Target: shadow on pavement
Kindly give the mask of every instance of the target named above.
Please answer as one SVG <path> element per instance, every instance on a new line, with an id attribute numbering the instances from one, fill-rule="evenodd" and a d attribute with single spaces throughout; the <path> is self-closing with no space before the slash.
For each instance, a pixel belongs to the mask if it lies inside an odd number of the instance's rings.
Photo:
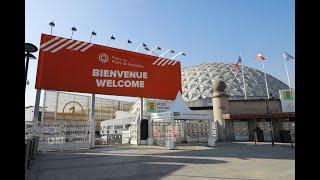
<path id="1" fill-rule="evenodd" d="M 181 158 L 142 156 L 101 155 L 89 154 L 76 154 L 60 152 L 54 153 L 43 153 L 38 156 L 39 159 L 35 168 L 37 168 L 36 173 L 32 175 L 29 179 L 45 180 L 80 179 L 132 179 L 160 179 L 178 170 L 187 164 L 215 164 L 226 163 L 227 161 L 207 159 Z"/>
<path id="2" fill-rule="evenodd" d="M 262 144 L 255 146 L 251 144 L 231 143 L 217 143 L 215 148 L 211 148 L 192 150 L 184 151 L 183 154 L 185 156 L 189 156 L 208 157 L 212 158 L 217 157 L 222 157 L 224 158 L 229 157 L 242 159 L 244 160 L 252 158 L 267 159 L 282 159 L 295 160 L 295 149 L 290 148 L 283 145 L 277 145 L 273 147 L 268 144 Z M 182 153 L 172 151 L 171 152 L 163 153 L 163 155 L 172 156 L 176 156 Z M 177 149 L 179 149 L 179 145 L 177 145 Z"/>

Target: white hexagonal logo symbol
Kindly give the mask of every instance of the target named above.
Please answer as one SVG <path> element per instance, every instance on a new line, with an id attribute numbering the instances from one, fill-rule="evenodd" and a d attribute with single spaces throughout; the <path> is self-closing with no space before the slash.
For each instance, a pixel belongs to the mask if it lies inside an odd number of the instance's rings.
<path id="1" fill-rule="evenodd" d="M 103 53 L 102 53 L 100 54 L 99 55 L 99 60 L 101 63 L 105 63 L 108 62 L 109 59 L 107 54 Z"/>

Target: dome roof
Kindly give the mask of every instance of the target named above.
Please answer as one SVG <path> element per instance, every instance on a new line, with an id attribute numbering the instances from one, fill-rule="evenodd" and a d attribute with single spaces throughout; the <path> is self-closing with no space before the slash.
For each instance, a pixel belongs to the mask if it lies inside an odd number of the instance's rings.
<path id="1" fill-rule="evenodd" d="M 241 70 L 241 65 L 238 71 L 233 70 L 233 64 L 217 63 L 208 63 L 206 64 L 201 64 L 188 67 L 182 69 L 182 96 L 185 101 L 192 101 L 202 99 L 211 98 L 213 94 L 213 85 L 216 80 L 221 80 L 225 82 L 226 86 L 225 92 L 230 96 L 244 96 L 242 75 Z M 263 72 L 259 71 L 259 70 L 243 66 L 245 76 L 246 88 L 247 97 L 265 97 L 267 96 Z M 272 93 L 273 97 L 279 97 L 279 89 L 288 89 L 289 87 L 281 81 L 270 75 L 266 73 L 267 77 L 267 81 L 269 89 L 269 93 Z"/>

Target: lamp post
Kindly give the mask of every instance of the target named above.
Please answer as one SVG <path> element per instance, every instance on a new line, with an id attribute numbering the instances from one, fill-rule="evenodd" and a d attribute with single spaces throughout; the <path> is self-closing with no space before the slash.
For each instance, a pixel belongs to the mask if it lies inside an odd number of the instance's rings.
<path id="1" fill-rule="evenodd" d="M 107 41 L 106 45 L 108 46 L 109 41 L 111 40 L 115 40 L 116 39 L 112 34 L 109 39 Z"/>
<path id="2" fill-rule="evenodd" d="M 73 36 L 73 32 L 77 31 L 76 27 L 74 25 L 71 29 L 72 33 L 71 34 L 71 40 Z"/>
<path id="3" fill-rule="evenodd" d="M 271 136 L 272 146 L 274 146 L 274 140 L 273 133 L 272 120 L 270 118 L 270 113 L 268 105 L 268 100 L 272 98 L 272 96 L 271 94 L 270 96 L 271 98 L 267 98 L 265 102 L 266 102 L 266 106 L 268 115 L 268 117 L 270 121 L 269 126 L 270 124 L 270 132 Z"/>
<path id="4" fill-rule="evenodd" d="M 144 47 L 146 48 L 148 46 L 144 43 L 141 44 L 137 47 L 135 51 L 138 52 L 139 48 L 143 46 Z"/>
<path id="5" fill-rule="evenodd" d="M 181 55 L 186 56 L 186 54 L 182 51 L 181 51 L 172 57 L 171 58 L 171 59 L 175 59 L 177 56 Z"/>
<path id="6" fill-rule="evenodd" d="M 52 34 L 52 30 L 54 26 L 55 28 L 55 24 L 52 20 L 49 24 L 49 25 L 51 28 L 50 27 L 51 31 L 51 36 Z"/>
<path id="7" fill-rule="evenodd" d="M 29 59 L 36 59 L 36 57 L 30 53 L 32 53 L 38 51 L 38 48 L 34 45 L 30 43 L 25 43 L 25 53 L 26 51 L 25 58 L 27 59 L 26 62 L 25 77 L 25 91 L 26 89 L 27 79 L 28 67 L 29 63 Z"/>
<path id="8" fill-rule="evenodd" d="M 161 46 L 160 48 L 159 43 L 157 46 L 152 49 L 152 50 L 147 53 L 149 54 L 154 53 L 156 56 L 157 54 L 152 51 L 159 50 L 161 50 Z"/>
<path id="9" fill-rule="evenodd" d="M 133 42 L 131 41 L 129 39 L 125 41 L 121 46 L 121 49 L 123 47 L 127 44 L 131 44 Z"/>
<path id="10" fill-rule="evenodd" d="M 168 49 L 168 50 L 159 56 L 160 57 L 164 57 L 164 55 L 170 52 L 170 53 L 174 53 L 175 51 L 171 49 Z"/>

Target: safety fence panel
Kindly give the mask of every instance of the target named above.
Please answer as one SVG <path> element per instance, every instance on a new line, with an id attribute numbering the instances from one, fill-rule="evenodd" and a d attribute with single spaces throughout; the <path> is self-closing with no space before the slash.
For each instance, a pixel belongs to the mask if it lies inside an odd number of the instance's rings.
<path id="1" fill-rule="evenodd" d="M 89 148 L 90 146 L 89 135 L 89 128 L 87 124 L 85 123 L 79 123 L 60 121 L 56 121 L 58 122 L 53 122 L 40 124 L 38 128 L 39 144 L 39 151 L 58 150 L 66 150 L 82 148 Z"/>
<path id="2" fill-rule="evenodd" d="M 209 122 L 207 121 L 195 120 L 176 120 L 173 122 L 154 122 L 153 125 L 153 135 L 154 143 L 157 144 L 165 144 L 165 141 L 169 139 L 173 139 L 176 143 L 207 143 L 209 138 Z"/>

